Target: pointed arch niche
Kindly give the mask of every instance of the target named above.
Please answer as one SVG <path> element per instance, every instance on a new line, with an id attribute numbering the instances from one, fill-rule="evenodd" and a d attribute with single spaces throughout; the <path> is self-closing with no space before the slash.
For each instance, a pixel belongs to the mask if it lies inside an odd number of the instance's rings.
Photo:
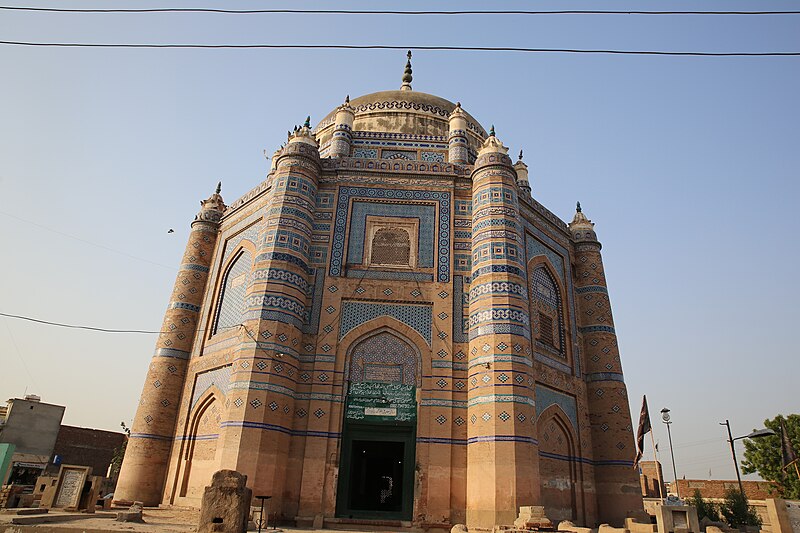
<path id="1" fill-rule="evenodd" d="M 557 355 L 562 358 L 567 358 L 567 352 L 562 293 L 559 286 L 549 268 L 544 264 L 540 264 L 533 269 L 530 279 L 531 320 L 533 327 L 533 336 L 537 346 L 550 354 Z"/>
<path id="2" fill-rule="evenodd" d="M 216 460 L 217 444 L 224 407 L 218 400 L 218 391 L 214 387 L 204 393 L 195 406 L 189 421 L 189 425 L 180 457 L 180 465 L 181 469 L 179 473 L 180 485 L 177 497 L 194 499 L 199 502 L 205 486 L 209 483 L 213 474 L 217 469 L 218 464 Z"/>
<path id="3" fill-rule="evenodd" d="M 246 249 L 240 249 L 229 263 L 223 275 L 211 333 L 213 335 L 224 332 L 242 322 L 246 309 L 245 300 L 248 284 L 248 277 L 252 264 L 252 253 Z"/>
<path id="4" fill-rule="evenodd" d="M 539 443 L 539 462 L 541 486 L 541 500 L 547 515 L 552 521 L 571 520 L 578 519 L 578 506 L 576 490 L 578 479 L 578 465 L 576 459 L 575 440 L 569 418 L 559 406 L 551 405 L 542 412 L 537 423 L 537 432 Z"/>
<path id="5" fill-rule="evenodd" d="M 347 361 L 346 376 L 348 382 L 362 382 L 366 381 L 405 384 L 418 387 L 421 383 L 421 358 L 418 350 L 411 341 L 407 340 L 399 333 L 388 328 L 382 328 L 369 334 L 354 342 Z"/>

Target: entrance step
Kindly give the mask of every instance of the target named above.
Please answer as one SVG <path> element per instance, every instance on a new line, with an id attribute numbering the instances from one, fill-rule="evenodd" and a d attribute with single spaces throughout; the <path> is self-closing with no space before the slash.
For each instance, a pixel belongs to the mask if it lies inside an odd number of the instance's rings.
<path id="1" fill-rule="evenodd" d="M 375 531 L 392 531 L 398 529 L 404 529 L 408 530 L 412 529 L 412 522 L 408 521 L 394 520 L 379 520 L 361 519 L 339 518 L 325 518 L 324 523 L 325 528 L 337 530 L 352 530 Z"/>

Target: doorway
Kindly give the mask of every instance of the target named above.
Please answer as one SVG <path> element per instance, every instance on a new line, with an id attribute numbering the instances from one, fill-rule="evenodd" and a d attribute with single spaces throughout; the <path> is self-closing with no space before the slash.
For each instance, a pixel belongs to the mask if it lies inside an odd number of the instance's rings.
<path id="1" fill-rule="evenodd" d="M 344 435 L 337 495 L 337 516 L 347 518 L 410 520 L 412 516 L 415 442 L 413 427 L 377 425 L 363 425 L 347 424 Z"/>

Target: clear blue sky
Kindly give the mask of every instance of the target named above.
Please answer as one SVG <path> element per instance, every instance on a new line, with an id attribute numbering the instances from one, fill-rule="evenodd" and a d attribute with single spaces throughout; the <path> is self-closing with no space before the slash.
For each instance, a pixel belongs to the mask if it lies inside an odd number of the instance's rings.
<path id="1" fill-rule="evenodd" d="M 794 334 L 798 299 L 795 203 L 799 197 L 800 58 L 677 58 L 420 51 L 414 55 L 414 88 L 459 102 L 487 128 L 492 124 L 513 153 L 524 147 L 535 198 L 569 221 L 579 199 L 600 236 L 634 420 L 646 392 L 661 450 L 667 449 L 659 408 L 671 407 L 679 477 L 734 477 L 721 420 L 729 418 L 736 436 L 747 433 L 775 414 L 797 412 L 798 349 Z M 290 51 L 58 49 L 0 46 L 0 241 L 3 251 L 0 311 L 56 321 L 113 328 L 159 329 L 193 215 L 220 178 L 229 204 L 261 181 L 269 168 L 261 150 L 271 154 L 285 139 L 285 132 L 310 114 L 314 124 L 345 98 L 398 87 L 406 55 L 400 51 Z M 738 17 L 417 17 L 166 14 L 162 15 L 67 15 L 0 12 L 0 40 L 126 42 L 427 44 L 725 51 L 800 51 L 800 16 Z M 67 406 L 65 423 L 111 429 L 132 418 L 155 339 L 152 335 L 118 335 L 61 329 L 0 318 L 0 395 L 3 399 L 28 392 Z M 436 2 L 436 8 L 646 9 L 793 9 L 795 2 L 460 2 Z M 231 2 L 224 7 L 332 7 L 331 2 Z M 115 3 L 118 7 L 213 6 L 206 0 Z M 42 1 L 37 6 L 107 7 L 106 2 Z M 425 9 L 431 2 L 383 3 L 381 8 Z M 335 7 L 376 8 L 375 2 L 336 2 Z"/>

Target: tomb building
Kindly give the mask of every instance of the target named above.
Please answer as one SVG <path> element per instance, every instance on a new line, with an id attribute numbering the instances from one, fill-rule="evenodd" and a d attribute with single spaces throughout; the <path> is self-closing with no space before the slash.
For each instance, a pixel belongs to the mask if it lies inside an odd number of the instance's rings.
<path id="1" fill-rule="evenodd" d="M 488 131 L 458 103 L 412 89 L 410 54 L 400 90 L 379 92 L 344 101 L 312 128 L 309 121 L 289 133 L 287 143 L 275 152 L 266 180 L 227 206 L 218 190 L 203 202 L 192 229 L 141 396 L 115 496 L 119 501 L 198 506 L 213 474 L 223 468 L 244 474 L 254 496 L 270 496 L 270 514 L 303 525 L 368 520 L 394 521 L 412 527 L 445 529 L 459 523 L 480 527 L 513 523 L 523 506 L 543 506 L 548 519 L 592 526 L 604 522 L 621 525 L 628 511 L 642 509 L 631 419 L 595 225 L 578 209 L 569 225 L 539 203 L 521 157 L 515 164 L 493 127 Z"/>

